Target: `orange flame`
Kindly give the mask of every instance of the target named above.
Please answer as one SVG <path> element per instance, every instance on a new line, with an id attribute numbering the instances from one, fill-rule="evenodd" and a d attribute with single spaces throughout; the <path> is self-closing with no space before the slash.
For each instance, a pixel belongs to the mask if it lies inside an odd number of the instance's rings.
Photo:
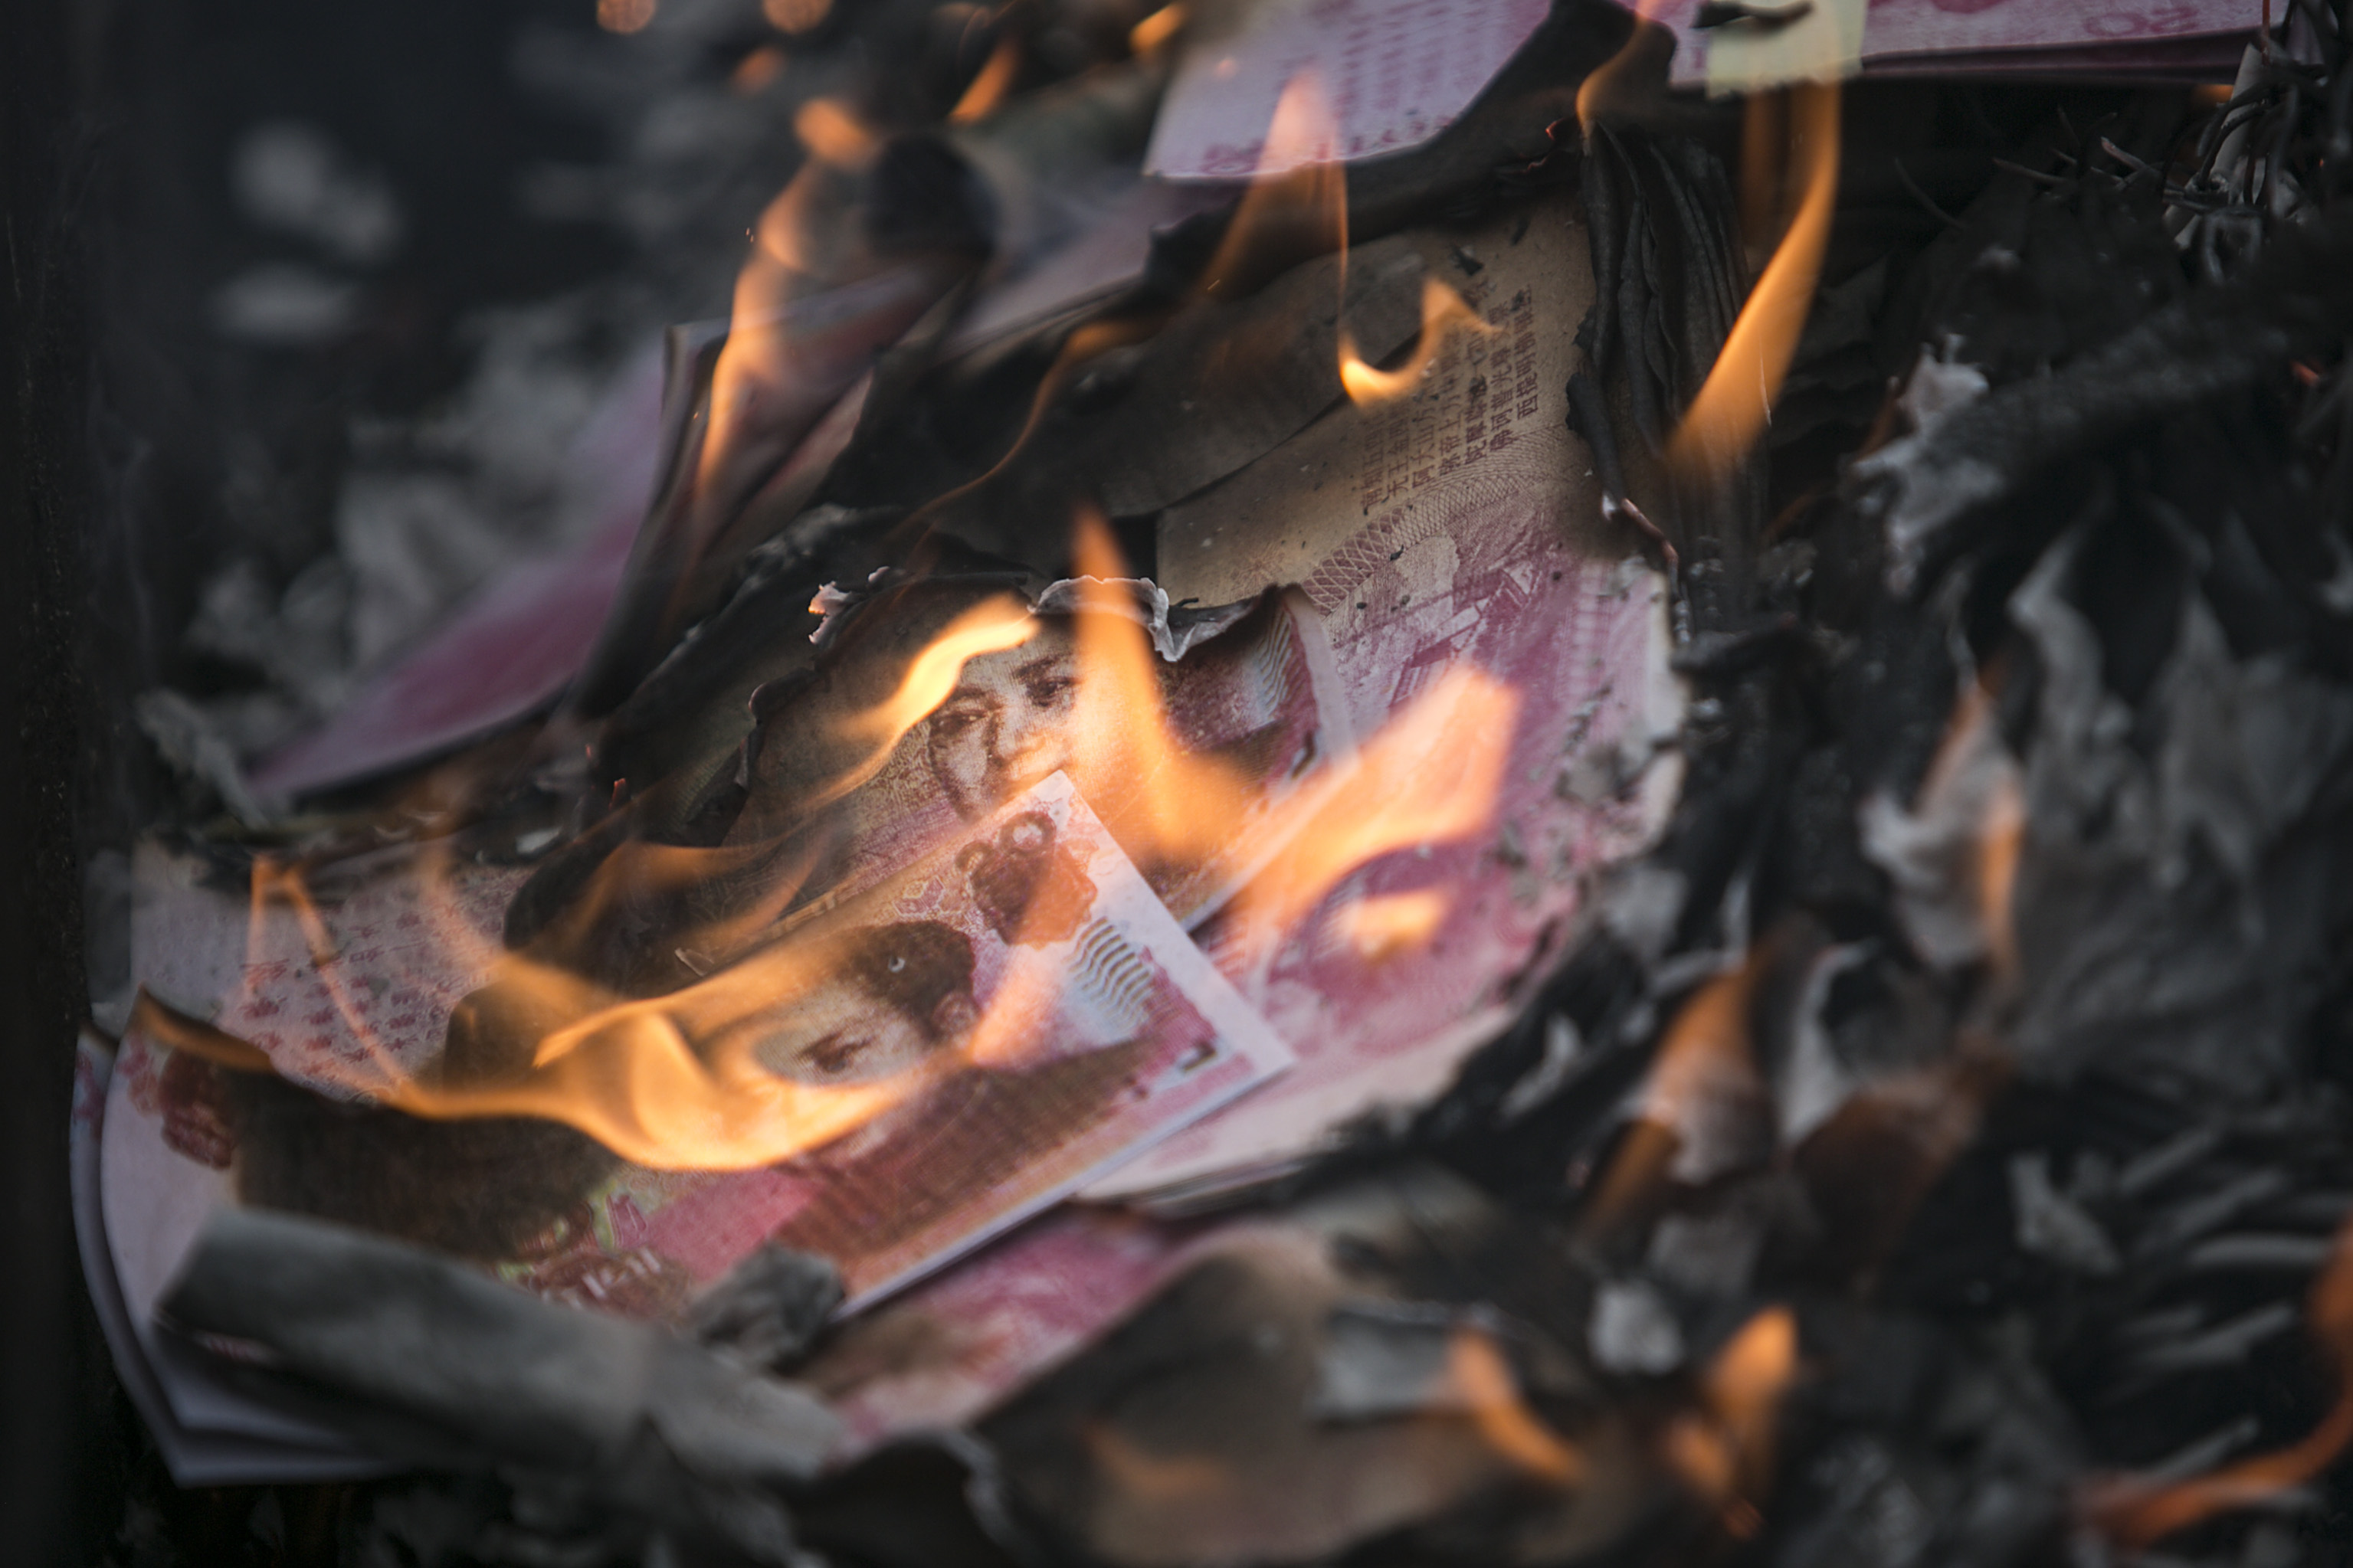
<path id="1" fill-rule="evenodd" d="M 2125 1477 L 2095 1486 L 2086 1500 L 2086 1512 L 2094 1524 L 2117 1542 L 2136 1551 L 2220 1513 L 2254 1506 L 2322 1474 L 2353 1442 L 2353 1225 L 2340 1231 L 2331 1260 L 2313 1287 L 2307 1309 L 2311 1324 L 2338 1374 L 2339 1393 L 2327 1415 L 2302 1439 L 2287 1447 L 2241 1460 L 2202 1477 L 2173 1486 L 2154 1486 Z"/>
<path id="2" fill-rule="evenodd" d="M 1009 594 L 995 595 L 958 615 L 913 658 L 896 690 L 881 703 L 853 721 L 858 734 L 873 744 L 880 758 L 952 693 L 968 659 L 1021 646 L 1036 636 L 1037 625 L 1025 605 Z"/>
<path id="3" fill-rule="evenodd" d="M 1691 1107 L 1727 1073 L 1753 1072 L 1748 1019 L 1750 1005 L 1765 964 L 1761 953 L 1752 952 L 1740 967 L 1710 979 L 1684 1003 L 1662 1040 L 1643 1091 L 1641 1117 L 1616 1153 L 1587 1208 L 1584 1223 L 1590 1229 L 1605 1229 L 1636 1210 L 1665 1179 L 1680 1147 L 1674 1131 Z"/>
<path id="4" fill-rule="evenodd" d="M 1801 195 L 1792 221 L 1736 320 L 1713 368 L 1669 444 L 1667 460 L 1681 472 L 1712 478 L 1735 465 L 1764 429 L 1796 352 L 1826 250 L 1836 193 L 1839 162 L 1840 91 L 1835 84 L 1806 84 L 1789 89 L 1790 163 Z"/>
<path id="5" fill-rule="evenodd" d="M 1344 323 L 1340 334 L 1339 357 L 1340 380 L 1350 399 L 1360 405 L 1376 405 L 1412 390 L 1440 353 L 1450 330 L 1460 328 L 1484 334 L 1493 330 L 1482 321 L 1458 291 L 1435 277 L 1426 277 L 1423 285 L 1422 324 L 1418 342 L 1407 362 L 1391 371 L 1377 370 L 1362 358 Z"/>
<path id="6" fill-rule="evenodd" d="M 1285 847 L 1235 898 L 1237 914 L 1266 932 L 1293 929 L 1351 872 L 1391 852 L 1465 838 L 1486 828 L 1499 795 L 1518 701 L 1511 687 L 1465 665 L 1451 671 L 1381 730 L 1352 760 L 1335 763 L 1326 781 L 1271 813 L 1260 828 Z M 1076 634 L 1079 693 L 1072 724 L 1071 774 L 1117 839 L 1139 860 L 1187 858 L 1215 850 L 1227 840 L 1250 796 L 1245 782 L 1233 768 L 1183 747 L 1166 722 L 1155 654 L 1117 580 L 1127 571 L 1106 525 L 1092 513 L 1082 515 L 1073 551 L 1082 602 Z M 1433 935 L 1446 910 L 1443 894 L 1422 892 L 1359 901 L 1337 916 L 1344 935 L 1391 952 Z"/>
<path id="7" fill-rule="evenodd" d="M 815 1149 L 906 1104 L 952 1063 L 1018 1058 L 1063 983 L 1045 952 L 1021 954 L 977 1016 L 963 993 L 954 1027 L 877 1017 L 838 938 L 778 930 L 822 848 L 786 837 L 703 848 L 632 839 L 607 857 L 575 905 L 583 932 L 622 900 L 669 901 L 691 914 L 696 889 L 713 882 L 755 885 L 760 893 L 719 915 L 673 925 L 696 983 L 655 997 L 628 997 L 543 959 L 566 949 L 568 925 L 520 954 L 469 924 L 458 889 L 466 869 L 444 851 L 423 865 L 424 911 L 448 965 L 492 974 L 503 1017 L 539 1019 L 504 1039 L 507 1066 L 449 1063 L 421 1079 L 403 1070 L 400 1049 L 374 1035 L 344 968 L 331 960 L 335 931 L 295 866 L 263 862 L 253 878 L 253 959 L 265 958 L 265 923 L 282 959 L 291 920 L 367 1064 L 352 1085 L 408 1113 L 452 1119 L 526 1115 L 566 1122 L 648 1169 L 738 1170 L 773 1163 Z M 1351 872 L 1381 854 L 1479 832 L 1493 814 L 1516 708 L 1510 688 L 1466 667 L 1451 672 L 1326 779 L 1261 812 L 1261 824 L 1283 847 L 1239 897 L 1273 931 L 1287 931 Z M 1084 573 L 1071 629 L 1077 678 L 1062 764 L 1141 865 L 1220 850 L 1250 801 L 1246 783 L 1228 762 L 1187 751 L 1168 721 L 1157 665 L 1106 525 L 1082 518 L 1073 554 Z M 817 787 L 830 801 L 863 784 L 956 689 L 967 660 L 1022 646 L 1040 626 L 1018 596 L 999 593 L 964 608 L 914 654 L 886 695 L 846 723 L 855 762 Z M 1443 894 L 1419 891 L 1361 900 L 1337 918 L 1356 940 L 1390 952 L 1433 935 L 1446 914 Z M 847 1031 L 858 1037 L 865 1066 L 846 1074 L 823 1066 L 818 1047 Z M 251 1071 L 256 1052 L 196 1032 L 191 1048 Z"/>
<path id="8" fill-rule="evenodd" d="M 1368 961 L 1377 962 L 1426 944 L 1440 927 L 1450 906 L 1448 895 L 1436 889 L 1363 898 L 1347 903 L 1335 912 L 1332 924 L 1340 939 Z"/>
<path id="9" fill-rule="evenodd" d="M 1073 548 L 1073 567 L 1081 575 L 1075 638 L 1079 685 L 1072 727 L 1073 774 L 1115 837 L 1141 859 L 1182 858 L 1208 852 L 1222 842 L 1248 800 L 1248 791 L 1238 772 L 1179 745 L 1167 725 L 1155 653 L 1144 627 L 1134 619 L 1128 593 L 1114 581 L 1127 575 L 1126 564 L 1102 517 L 1082 512 Z"/>
<path id="10" fill-rule="evenodd" d="M 1484 830 L 1493 820 L 1518 706 L 1517 694 L 1507 685 L 1467 665 L 1455 668 L 1385 726 L 1314 800 L 1303 803 L 1297 836 L 1235 900 L 1238 912 L 1268 930 L 1288 930 L 1316 907 L 1335 885 L 1356 869 L 1394 851 L 1464 839 Z"/>
<path id="11" fill-rule="evenodd" d="M 1201 276 L 1202 293 L 1221 300 L 1244 294 L 1275 273 L 1311 256 L 1329 251 L 1346 252 L 1346 172 L 1332 154 L 1336 121 L 1328 108 L 1318 75 L 1310 68 L 1294 74 L 1285 84 L 1269 126 L 1258 172 L 1240 200 L 1219 245 Z"/>
<path id="12" fill-rule="evenodd" d="M 646 1001 L 619 1001 L 596 983 L 501 949 L 472 930 L 457 910 L 445 856 L 428 855 L 419 872 L 421 911 L 453 967 L 490 969 L 505 994 L 547 1016 L 579 1020 L 543 1036 L 524 1069 L 459 1083 L 423 1080 L 404 1070 L 391 1044 L 378 1037 L 353 994 L 327 922 L 297 868 L 261 862 L 253 873 L 249 959 L 267 959 L 266 930 L 273 910 L 290 910 L 342 1023 L 366 1061 L 353 1086 L 410 1114 L 446 1119 L 530 1115 L 571 1124 L 638 1164 L 657 1169 L 734 1170 L 772 1163 L 839 1137 L 898 1102 L 944 1068 L 934 1061 L 869 1084 L 834 1085 L 797 1082 L 762 1060 L 792 1015 L 844 984 L 839 967 L 822 946 L 777 946 L 682 992 Z M 630 870 L 638 884 L 713 874 L 713 852 L 649 844 Z M 196 1029 L 158 1026 L 169 1042 L 242 1071 L 263 1067 L 249 1046 Z M 740 918 L 751 925 L 774 918 L 769 907 Z M 771 902 L 789 900 L 788 885 Z"/>
<path id="13" fill-rule="evenodd" d="M 1315 70 L 1298 71 L 1286 82 L 1271 121 L 1258 174 L 1243 196 L 1204 277 L 1203 290 L 1215 298 L 1244 291 L 1271 272 L 1326 249 L 1339 256 L 1338 374 L 1344 391 L 1358 405 L 1381 403 L 1412 390 L 1442 350 L 1451 330 L 1490 331 L 1457 291 L 1436 277 L 1424 279 L 1421 334 L 1408 362 L 1390 372 L 1377 369 L 1359 352 L 1345 320 L 1348 236 L 1346 172 L 1334 153 L 1338 130 Z"/>
<path id="14" fill-rule="evenodd" d="M 1673 35 L 1657 22 L 1658 15 L 1665 9 L 1665 0 L 1640 0 L 1635 6 L 1635 26 L 1617 54 L 1589 73 L 1579 86 L 1576 99 L 1576 112 L 1580 125 L 1589 130 L 1605 112 L 1619 79 L 1636 68 L 1641 55 L 1663 44 L 1670 52 L 1673 47 Z"/>
<path id="15" fill-rule="evenodd" d="M 1702 1410 L 1681 1416 L 1666 1431 L 1666 1459 L 1695 1493 L 1720 1510 L 1725 1523 L 1736 1535 L 1750 1536 L 1761 1522 L 1756 1505 L 1770 1476 L 1777 1413 L 1797 1370 L 1797 1320 L 1788 1308 L 1776 1306 L 1757 1312 L 1718 1352 L 1701 1382 Z"/>
<path id="16" fill-rule="evenodd" d="M 1129 33 L 1129 47 L 1135 56 L 1144 57 L 1154 54 L 1171 40 L 1183 27 L 1188 18 L 1187 6 L 1181 3 L 1172 3 L 1155 10 L 1135 24 Z"/>
<path id="17" fill-rule="evenodd" d="M 1450 1343 L 1450 1369 L 1456 1389 L 1464 1396 L 1481 1436 L 1494 1449 L 1532 1478 L 1565 1489 L 1582 1484 L 1588 1470 L 1582 1452 L 1561 1438 L 1525 1405 L 1503 1354 L 1487 1336 L 1467 1329 L 1453 1334 Z"/>
<path id="18" fill-rule="evenodd" d="M 950 123 L 969 124 L 986 117 L 998 107 L 1009 92 L 1020 66 L 1020 50 L 1015 40 L 1010 37 L 1001 39 L 948 114 Z"/>

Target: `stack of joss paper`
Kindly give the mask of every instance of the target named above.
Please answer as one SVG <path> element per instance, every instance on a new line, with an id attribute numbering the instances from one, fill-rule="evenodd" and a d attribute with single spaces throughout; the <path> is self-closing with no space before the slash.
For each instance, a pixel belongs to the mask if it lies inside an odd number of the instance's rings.
<path id="1" fill-rule="evenodd" d="M 957 254 L 888 260 L 728 328 L 674 333 L 660 479 L 603 633 L 557 703 L 379 785 L 375 816 L 298 816 L 227 837 L 158 834 L 136 855 L 131 944 L 139 994 L 114 1048 L 90 1041 L 76 1119 L 83 1244 L 118 1360 L 184 1481 L 363 1474 L 400 1450 L 270 1380 L 271 1350 L 206 1316 L 205 1239 L 241 1213 L 290 1214 L 425 1251 L 541 1302 L 692 1335 L 786 1256 L 820 1260 L 839 1288 L 798 1378 L 830 1412 L 811 1463 L 839 1467 L 905 1433 L 968 1425 L 1107 1331 L 1182 1272 L 1258 1235 L 1249 1202 L 1337 1152 L 1382 1139 L 1441 1094 L 1587 932 L 1597 879 L 1656 841 L 1682 782 L 1671 569 L 1572 387 L 1595 373 L 1596 243 L 1548 128 L 1628 31 L 1606 7 L 1523 5 L 1424 38 L 1409 92 L 1336 89 L 1324 142 L 1285 142 L 1283 100 L 1240 105 L 1293 7 L 1233 45 L 1249 68 L 1220 74 L 1215 48 L 1182 57 L 1155 131 L 1155 76 L 1103 223 L 1008 273 Z M 1314 173 L 1332 158 L 1373 160 L 1351 245 L 1321 242 Z M 1359 2 L 1327 39 L 1404 50 L 1446 8 Z M 1237 156 L 1302 206 L 1250 233 L 1253 197 L 1170 182 L 1232 177 Z M 1676 355 L 1704 369 L 1736 300 L 1661 305 L 1658 328 L 1700 321 Z M 1446 184 L 1477 136 L 1478 200 Z M 1245 135 L 1212 147 L 1199 126 L 1256 114 Z M 1003 153 L 948 146 L 995 180 Z M 307 742 L 306 784 L 337 779 Z M 410 721 L 379 691 L 371 724 Z"/>

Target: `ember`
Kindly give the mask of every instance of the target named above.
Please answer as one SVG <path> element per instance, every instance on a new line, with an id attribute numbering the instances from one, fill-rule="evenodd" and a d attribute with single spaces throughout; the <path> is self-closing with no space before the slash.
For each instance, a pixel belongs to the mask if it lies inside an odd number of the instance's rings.
<path id="1" fill-rule="evenodd" d="M 96 598 L 64 607 L 100 697 L 79 809 L 90 980 L 70 1119 L 73 1219 L 94 1314 L 130 1404 L 108 1562 L 271 1554 L 274 1560 L 1241 1568 L 1340 1561 L 2283 1568 L 2344 1556 L 2353 1460 L 2353 12 L 2342 4 L 1697 4 L 1695 0 L 1029 0 L 993 8 L 916 0 L 610 0 L 498 18 L 432 68 L 489 124 L 595 111 L 612 134 L 529 164 L 500 151 L 491 215 L 444 205 L 481 148 L 408 158 L 369 93 L 301 114 L 204 96 L 224 177 L 154 210 L 217 234 L 98 233 L 98 400 L 71 425 L 111 499 L 79 531 Z M 73 79 L 188 103 L 195 72 L 100 53 Z M 126 137 L 125 186 L 185 182 Z"/>

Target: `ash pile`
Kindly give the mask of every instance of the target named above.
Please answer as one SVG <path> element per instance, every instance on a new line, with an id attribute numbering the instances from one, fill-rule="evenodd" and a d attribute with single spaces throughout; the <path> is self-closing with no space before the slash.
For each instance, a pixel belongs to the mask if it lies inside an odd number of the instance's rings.
<path id="1" fill-rule="evenodd" d="M 732 309 L 571 378 L 569 454 L 501 491 L 502 415 L 471 426 L 472 479 L 349 472 L 335 531 L 282 592 L 234 562 L 209 581 L 188 635 L 248 670 L 236 689 L 143 696 L 165 804 L 92 875 L 121 960 L 98 971 L 74 1107 L 77 1215 L 93 1300 L 161 1461 L 290 1562 L 862 1565 L 1440 1563 L 2327 1564 L 2353 1541 L 2353 14 L 2318 3 L 2135 7 L 1328 3 L 732 13 L 603 0 L 614 33 L 737 38 L 731 79 L 800 149 L 733 256 Z M 645 271 L 533 317 L 543 337 L 674 303 Z M 723 179 L 608 181 L 678 223 L 760 167 L 744 134 Z M 943 80 L 910 87 L 892 51 L 942 39 Z M 464 571 L 433 576 L 424 542 L 487 533 Z"/>

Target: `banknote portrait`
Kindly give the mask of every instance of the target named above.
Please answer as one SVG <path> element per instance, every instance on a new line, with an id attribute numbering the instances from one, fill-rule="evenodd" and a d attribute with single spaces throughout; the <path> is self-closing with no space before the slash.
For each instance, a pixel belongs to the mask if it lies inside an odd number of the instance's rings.
<path id="1" fill-rule="evenodd" d="M 952 1257 L 1279 1070 L 1288 1053 L 1193 947 L 1065 776 L 1041 779 L 902 873 L 682 989 L 569 1017 L 524 988 L 493 983 L 453 1008 L 445 1050 L 406 1083 L 378 1084 L 372 1102 L 327 1099 L 272 1073 L 229 1069 L 180 1050 L 151 1057 L 161 1142 L 177 1156 L 227 1172 L 239 1202 L 317 1215 L 480 1259 L 529 1288 L 609 1310 L 667 1318 L 761 1244 L 787 1246 L 833 1259 L 853 1296 L 872 1295 Z"/>
<path id="2" fill-rule="evenodd" d="M 776 934 L 817 918 L 951 840 L 1048 775 L 1064 773 L 1183 926 L 1207 919 L 1282 846 L 1288 804 L 1353 750 L 1353 731 L 1319 621 L 1299 595 L 1273 593 L 1209 612 L 1158 611 L 1134 584 L 1085 597 L 1060 584 L 1033 606 L 999 579 L 952 579 L 900 585 L 839 613 L 815 669 L 760 689 L 739 759 L 683 816 L 695 826 L 639 836 L 625 813 L 578 840 L 532 877 L 508 913 L 507 940 L 544 961 L 637 994 L 676 990 Z M 1172 824 L 1172 801 L 1196 816 Z"/>

